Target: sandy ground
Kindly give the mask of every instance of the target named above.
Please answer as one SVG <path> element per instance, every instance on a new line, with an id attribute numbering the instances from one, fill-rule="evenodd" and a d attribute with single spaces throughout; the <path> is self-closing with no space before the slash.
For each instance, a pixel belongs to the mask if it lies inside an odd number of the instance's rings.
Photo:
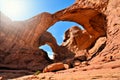
<path id="1" fill-rule="evenodd" d="M 80 71 L 68 70 L 70 71 L 63 73 L 65 72 L 59 72 L 55 73 L 51 72 L 47 73 L 42 73 L 38 75 L 34 75 L 26 76 L 21 78 L 11 79 L 12 80 L 120 80 L 120 68 L 115 68 L 117 69 L 104 69 L 92 70 L 84 71 Z"/>
<path id="2" fill-rule="evenodd" d="M 120 80 L 120 60 L 116 61 L 115 61 L 108 63 L 99 65 L 89 66 L 82 68 L 78 68 L 78 67 L 66 70 L 63 70 L 55 72 L 41 73 L 37 75 L 33 75 L 21 77 L 13 79 L 9 79 L 12 80 Z"/>

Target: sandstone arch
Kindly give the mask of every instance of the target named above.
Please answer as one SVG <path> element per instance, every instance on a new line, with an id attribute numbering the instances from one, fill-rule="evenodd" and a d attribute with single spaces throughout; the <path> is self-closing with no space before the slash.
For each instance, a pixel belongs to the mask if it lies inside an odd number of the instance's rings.
<path id="1" fill-rule="evenodd" d="M 78 9 L 65 11 L 68 9 L 64 9 L 66 10 L 62 10 L 51 15 L 53 16 L 56 21 L 54 24 L 59 21 L 68 21 L 75 22 L 81 25 L 81 23 L 86 30 L 84 30 L 82 34 L 84 33 L 85 34 L 90 38 L 88 39 L 87 37 L 85 41 L 86 41 L 84 45 L 82 45 L 81 44 L 80 41 L 79 42 L 80 38 L 77 42 L 78 43 L 80 43 L 80 44 L 78 44 L 79 48 L 79 50 L 90 49 L 90 48 L 95 42 L 98 38 L 102 36 L 106 36 L 106 17 L 105 15 L 101 13 L 96 11 L 97 10 L 87 9 Z M 55 44 L 56 47 L 56 48 L 52 46 L 51 46 L 53 50 L 54 52 L 54 50 L 59 51 L 57 48 L 57 44 Z M 55 39 L 54 42 L 56 42 Z M 48 44 L 51 45 L 51 43 Z M 59 52 L 56 53 L 59 54 Z M 81 45 L 82 47 L 80 47 Z M 72 52 L 74 52 L 73 50 Z M 54 46 L 54 43 L 53 44 Z"/>
<path id="2" fill-rule="evenodd" d="M 92 41 L 90 41 L 90 43 L 87 48 L 89 48 L 94 42 L 95 44 L 95 42 L 98 38 L 102 36 L 106 36 L 106 17 L 105 15 L 101 13 L 96 10 L 88 9 L 86 9 L 82 8 L 84 9 L 79 8 L 74 10 L 72 10 L 68 8 L 69 9 L 65 9 L 60 11 L 53 14 L 52 13 L 52 17 L 53 21 L 56 21 L 52 23 L 52 25 L 59 21 L 68 21 L 75 22 L 83 26 L 86 30 L 88 34 L 92 37 Z M 42 28 L 42 30 L 40 31 L 41 33 L 46 30 Z M 51 26 L 47 26 L 46 29 L 50 27 Z M 37 38 L 36 39 L 37 41 Z"/>
<path id="3" fill-rule="evenodd" d="M 0 47 L 1 53 L 1 55 L 4 51 L 4 53 L 8 53 L 8 52 L 10 53 L 5 55 L 11 55 L 13 53 L 20 53 L 21 55 L 21 52 L 24 48 L 24 52 L 27 53 L 34 53 L 38 52 L 39 54 L 38 46 L 40 45 L 39 42 L 39 38 L 42 34 L 44 32 L 51 26 L 57 22 L 60 21 L 71 21 L 76 22 L 82 25 L 86 30 L 89 34 L 93 36 L 93 40 L 92 43 L 94 43 L 97 38 L 105 35 L 106 27 L 106 23 L 105 16 L 96 10 L 95 10 L 91 8 L 79 8 L 72 9 L 72 6 L 68 8 L 57 12 L 53 14 L 52 14 L 45 12 L 34 17 L 28 20 L 24 21 L 12 21 L 1 13 L 2 14 L 2 18 L 0 22 L 1 22 L 0 25 L 0 45 L 3 47 Z M 52 48 L 53 47 L 52 44 L 49 43 L 49 46 L 50 44 Z M 6 64 L 6 62 L 3 61 L 3 64 Z M 8 26 L 11 26 L 11 28 L 8 28 Z M 54 46 L 57 46 L 57 44 L 54 44 Z M 6 57 L 6 59 L 5 61 L 8 59 Z M 87 46 L 90 47 L 91 45 Z M 64 49 L 62 48 L 61 48 L 62 50 Z M 63 54 L 62 57 L 64 56 Z M 96 27 L 97 25 L 97 29 Z M 99 20 L 96 20 L 97 19 Z M 98 23 L 100 24 L 97 24 Z M 54 51 L 54 48 L 53 49 Z"/>
<path id="4" fill-rule="evenodd" d="M 119 60 L 120 58 L 120 33 L 120 19 L 119 14 L 120 16 L 120 10 L 119 6 L 120 0 L 115 0 L 117 1 L 111 0 L 76 0 L 75 4 L 63 10 L 61 10 L 53 14 L 47 13 L 46 12 L 38 15 L 28 20 L 22 21 L 14 21 L 10 20 L 10 19 L 0 12 L 0 60 L 0 68 L 19 69 L 25 69 L 33 71 L 40 70 L 41 70 L 46 66 L 50 64 L 50 62 L 46 54 L 47 53 L 42 50 L 39 50 L 38 47 L 39 43 L 39 39 L 43 32 L 45 32 L 48 28 L 54 24 L 59 21 L 71 21 L 76 22 L 82 25 L 86 30 L 89 34 L 93 36 L 93 44 L 99 36 L 103 36 L 107 35 L 107 40 L 106 45 L 102 52 L 100 52 L 100 54 L 93 59 L 92 58 L 91 64 L 94 63 L 101 62 L 101 60 L 104 64 L 104 61 Z M 65 56 L 63 55 L 62 55 L 63 57 Z"/>
<path id="5" fill-rule="evenodd" d="M 56 40 L 53 35 L 49 32 L 44 32 L 39 38 L 39 43 L 38 47 L 46 44 L 50 46 L 51 47 L 54 54 L 53 53 L 53 58 L 54 62 L 57 62 L 62 61 L 68 58 L 73 58 L 74 56 L 74 54 L 69 50 L 65 47 L 64 46 L 60 46 L 58 45 Z"/>
<path id="6" fill-rule="evenodd" d="M 34 17 L 28 20 L 22 21 L 12 21 L 8 18 L 6 16 L 2 16 L 2 18 L 0 21 L 0 46 L 3 46 L 1 47 L 0 48 L 0 54 L 5 53 L 5 54 L 1 56 L 1 61 L 4 65 L 5 67 L 8 63 L 11 64 L 14 59 L 12 61 L 12 56 L 8 58 L 11 60 L 7 61 L 8 60 L 6 56 L 5 58 L 5 55 L 14 55 L 11 53 L 18 54 L 17 60 L 18 58 L 19 60 L 19 55 L 23 53 L 21 52 L 28 53 L 27 55 L 32 55 L 38 53 L 36 54 L 43 53 L 38 56 L 40 56 L 42 55 L 46 61 L 46 63 L 48 63 L 44 55 L 44 53 L 43 51 L 38 49 L 39 43 L 39 39 L 44 32 L 50 27 L 54 24 L 59 21 L 70 21 L 75 22 L 82 25 L 90 36 L 93 38 L 90 45 L 87 45 L 89 46 L 85 48 L 89 48 L 98 38 L 102 36 L 106 36 L 106 26 L 108 31 L 107 34 L 109 38 L 111 38 L 108 32 L 112 32 L 108 30 L 108 26 L 112 25 L 110 24 L 109 24 L 112 20 L 107 22 L 109 16 L 107 13 L 106 9 L 108 4 L 108 0 L 101 0 L 93 2 L 89 0 L 80 0 L 71 6 L 63 10 L 61 10 L 53 14 L 52 14 L 45 12 Z M 12 66 L 12 68 L 18 68 L 18 66 Z M 24 62 L 20 62 L 20 64 L 26 63 L 23 61 Z M 53 44 L 49 43 L 53 48 Z M 118 31 L 119 33 L 119 29 L 117 29 L 116 32 Z M 114 43 L 117 45 L 117 44 L 115 41 Z M 63 57 L 64 57 L 64 55 L 60 56 Z M 22 69 L 21 67 L 18 69 Z M 1 12 L 0 14 L 3 15 Z M 114 24 L 115 25 L 119 23 Z M 111 43 L 108 44 L 111 45 Z M 26 66 L 23 67 L 26 68 Z M 9 28 L 7 27 L 10 26 Z M 110 11 L 109 9 L 108 11 Z M 113 13 L 112 11 L 111 13 Z M 5 61 L 3 61 L 4 59 Z M 31 69 L 30 67 L 29 69 Z M 36 69 L 38 69 L 37 67 Z M 107 48 L 106 49 L 107 51 Z"/>
<path id="7" fill-rule="evenodd" d="M 7 31 L 10 31 L 8 32 L 13 31 L 12 33 L 14 33 L 13 36 L 17 34 L 18 34 L 17 36 L 22 38 L 20 38 L 19 38 L 18 42 L 23 43 L 25 44 L 23 45 L 22 43 L 22 46 L 28 45 L 32 47 L 33 48 L 38 48 L 34 46 L 38 45 L 38 43 L 37 42 L 42 33 L 48 29 L 48 28 L 54 24 L 59 21 L 72 21 L 82 25 L 87 31 L 89 33 L 95 37 L 95 39 L 99 37 L 100 36 L 101 36 L 105 35 L 106 27 L 105 29 L 106 25 L 105 15 L 102 14 L 98 11 L 93 9 L 92 7 L 88 8 L 78 8 L 72 9 L 72 5 L 71 7 L 65 9 L 57 12 L 53 14 L 52 14 L 45 12 L 34 17 L 30 19 L 23 22 L 23 21 L 18 22 L 17 20 L 17 22 L 13 22 L 11 21 L 10 25 L 15 27 L 13 27 L 14 28 Z M 2 21 L 1 20 L 1 25 L 4 26 L 8 26 L 6 25 L 2 25 Z M 16 30 L 17 31 L 12 30 L 15 28 Z M 17 33 L 18 31 L 19 29 L 19 33 Z M 8 24 L 10 22 L 9 20 Z M 17 27 L 14 26 L 19 26 Z M 22 37 L 21 36 L 22 34 Z"/>

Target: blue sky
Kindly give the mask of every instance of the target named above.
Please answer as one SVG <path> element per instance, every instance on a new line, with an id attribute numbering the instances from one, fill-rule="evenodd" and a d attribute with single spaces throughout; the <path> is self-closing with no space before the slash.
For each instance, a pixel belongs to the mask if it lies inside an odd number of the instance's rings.
<path id="1" fill-rule="evenodd" d="M 6 6 L 8 8 L 9 6 L 9 10 L 13 11 L 13 9 L 14 11 L 16 7 L 20 9 L 16 9 L 18 10 L 14 12 L 18 13 L 17 12 L 17 11 L 21 11 L 22 12 L 21 15 L 16 15 L 18 14 L 12 15 L 9 14 L 8 16 L 12 18 L 14 20 L 24 20 L 32 17 L 42 12 L 48 12 L 53 13 L 57 11 L 65 8 L 73 4 L 74 2 L 74 0 L 58 0 L 60 1 L 56 0 L 0 0 L 0 10 L 6 14 L 7 14 L 5 10 L 6 10 Z M 13 7 L 13 8 L 11 7 L 12 5 Z"/>
<path id="2" fill-rule="evenodd" d="M 13 20 L 17 20 L 17 21 L 21 20 L 25 20 L 30 18 L 34 16 L 43 12 L 55 13 L 55 12 L 65 8 L 73 4 L 75 0 L 58 0 L 60 1 L 56 0 L 0 0 L 0 11 L 1 11 L 8 16 Z M 75 25 L 79 26 L 78 24 L 73 22 L 69 22 L 65 21 L 66 22 L 59 21 L 61 22 L 58 22 L 48 29 L 49 33 L 50 31 L 56 39 L 59 45 L 62 43 L 63 37 L 65 31 L 72 26 L 77 26 Z M 49 56 L 51 57 L 53 53 L 52 52 L 51 48 L 49 46 L 45 45 L 46 46 L 39 47 L 41 48 L 48 52 Z"/>

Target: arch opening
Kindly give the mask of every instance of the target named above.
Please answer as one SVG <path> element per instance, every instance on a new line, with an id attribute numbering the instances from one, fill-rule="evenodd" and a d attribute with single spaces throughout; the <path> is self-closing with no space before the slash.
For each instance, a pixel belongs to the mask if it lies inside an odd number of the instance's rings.
<path id="1" fill-rule="evenodd" d="M 49 36 L 48 40 L 49 38 L 48 42 L 43 41 L 45 42 L 43 43 L 50 45 L 51 48 L 55 55 L 57 54 L 58 57 L 58 54 L 61 55 L 62 53 L 61 54 L 62 51 L 60 49 L 62 49 L 59 47 L 63 46 L 69 50 L 71 51 L 71 47 L 74 47 L 72 51 L 72 52 L 76 53 L 76 50 L 82 50 L 86 49 L 88 50 L 92 48 L 91 46 L 93 46 L 98 38 L 102 36 L 106 36 L 106 16 L 103 14 L 94 10 L 90 9 L 79 9 L 69 10 L 68 8 L 68 11 L 62 10 L 52 15 L 52 19 L 55 21 L 51 24 L 53 24 L 53 27 L 52 25 L 50 29 L 48 26 L 49 29 L 46 31 L 51 31 L 52 35 L 51 33 L 51 39 Z M 71 29 L 71 26 L 67 24 L 72 24 L 70 23 L 74 24 L 72 26 L 76 26 L 77 24 L 78 28 L 81 24 L 83 27 L 83 28 L 78 30 L 77 28 L 78 32 L 81 33 L 76 36 L 78 37 L 71 37 L 73 38 L 68 37 L 66 41 L 68 42 L 65 42 L 62 40 L 63 38 L 63 34 L 61 35 L 57 35 L 60 34 L 61 30 L 67 28 L 68 30 L 68 32 L 61 32 L 66 34 L 64 35 L 67 35 L 73 36 L 74 30 L 76 31 L 77 30 L 73 27 Z M 64 22 L 61 21 L 66 21 L 67 25 L 67 27 L 66 28 Z M 55 28 L 58 28 L 58 31 L 54 29 L 54 27 L 55 25 Z M 56 39 L 58 39 L 54 36 L 56 36 L 59 38 L 56 42 Z M 60 45 L 62 42 L 63 44 L 63 41 L 65 45 Z M 61 40 L 60 42 L 59 39 L 62 39 Z M 58 50 L 60 50 L 60 52 L 57 51 Z M 64 28 L 61 27 L 65 26 L 64 27 Z M 71 34 L 72 32 L 72 35 Z"/>
<path id="2" fill-rule="evenodd" d="M 60 45 L 61 45 L 64 39 L 64 37 L 65 31 L 66 31 L 73 26 L 77 26 L 82 30 L 84 30 L 84 28 L 79 24 L 75 22 L 65 21 L 60 21 L 56 23 L 47 30 L 49 32 L 54 36 L 59 46 Z"/>
<path id="3" fill-rule="evenodd" d="M 78 26 L 81 30 L 85 30 L 84 29 L 82 26 L 75 22 L 63 21 L 65 22 L 62 21 L 60 21 L 58 22 L 52 26 L 52 27 L 47 30 L 48 32 L 43 33 L 42 38 L 41 36 L 39 40 L 42 41 L 38 44 L 41 44 L 40 48 L 44 50 L 48 53 L 49 58 L 54 60 L 55 59 L 55 55 L 60 53 L 63 54 L 61 53 L 63 48 L 64 47 L 61 47 L 62 44 L 64 40 L 64 36 L 66 31 L 73 26 Z M 61 51 L 61 52 L 57 52 L 60 51 Z M 44 38 L 44 42 L 43 40 Z M 66 50 L 65 48 L 64 50 Z M 62 27 L 64 28 L 61 28 Z"/>
<path id="4" fill-rule="evenodd" d="M 42 49 L 48 53 L 48 57 L 51 59 L 53 59 L 53 52 L 50 46 L 46 44 L 45 45 L 38 47 L 41 49 Z"/>

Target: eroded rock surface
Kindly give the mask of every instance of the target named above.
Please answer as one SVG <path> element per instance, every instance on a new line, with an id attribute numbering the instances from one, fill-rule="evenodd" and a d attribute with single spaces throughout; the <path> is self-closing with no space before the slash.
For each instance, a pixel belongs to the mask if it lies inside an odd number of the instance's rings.
<path id="1" fill-rule="evenodd" d="M 68 58 L 73 58 L 75 54 L 71 51 L 69 50 L 67 50 L 69 49 L 63 46 L 60 46 L 58 45 L 56 40 L 53 35 L 49 32 L 45 32 L 40 36 L 39 41 L 39 46 L 47 44 L 51 47 L 54 54 L 53 56 L 54 62 L 59 62 L 64 60 Z"/>
<path id="2" fill-rule="evenodd" d="M 65 32 L 65 38 L 63 43 L 62 46 L 66 46 L 68 49 L 72 51 L 76 54 L 77 54 L 77 51 L 79 55 L 79 51 L 87 49 L 89 49 L 94 42 L 95 42 L 94 35 L 93 36 L 89 34 L 86 30 L 82 30 L 78 27 L 76 26 L 74 26 L 72 27 Z"/>
<path id="3" fill-rule="evenodd" d="M 32 71 L 41 70 L 46 66 L 51 63 L 52 63 L 50 59 L 48 57 L 47 53 L 41 49 L 39 49 L 37 45 L 31 44 L 35 38 L 33 37 L 35 37 L 33 33 L 35 32 L 36 35 L 36 32 L 34 31 L 39 23 L 38 21 L 40 21 L 42 14 L 37 16 L 38 17 L 34 17 L 31 19 L 26 21 L 22 21 L 18 22 L 10 20 L 8 17 L 1 13 L 0 14 L 0 67 L 1 69 L 20 70 L 28 70 Z M 45 14 L 47 14 L 46 12 Z"/>

